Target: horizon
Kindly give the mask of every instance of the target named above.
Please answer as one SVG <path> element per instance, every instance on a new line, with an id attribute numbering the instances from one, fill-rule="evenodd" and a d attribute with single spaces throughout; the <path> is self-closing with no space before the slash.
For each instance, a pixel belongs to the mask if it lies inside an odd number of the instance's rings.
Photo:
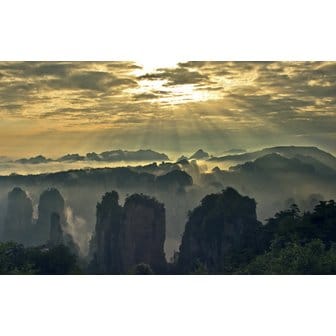
<path id="1" fill-rule="evenodd" d="M 165 151 L 157 149 L 151 148 L 135 148 L 131 149 L 127 148 L 106 148 L 102 150 L 98 151 L 94 151 L 88 152 L 82 151 L 64 152 L 58 155 L 49 156 L 44 153 L 40 153 L 36 152 L 31 155 L 24 157 L 20 156 L 12 157 L 4 155 L 0 155 L 0 162 L 14 162 L 14 160 L 35 158 L 41 156 L 47 159 L 56 160 L 64 156 L 69 155 L 74 155 L 78 154 L 84 156 L 89 153 L 93 152 L 99 154 L 104 152 L 115 151 L 131 152 L 144 151 L 153 151 L 160 154 L 166 154 L 169 158 L 169 160 L 162 160 L 165 161 L 174 161 L 183 155 L 190 156 L 194 154 L 200 150 L 207 152 L 211 156 L 217 157 L 220 156 L 232 155 L 236 155 L 258 151 L 265 149 L 279 147 L 297 147 L 316 148 L 322 151 L 326 152 L 335 156 L 336 153 L 332 151 L 329 151 L 325 148 L 319 146 L 309 145 L 297 145 L 293 144 L 289 145 L 280 144 L 276 144 L 271 146 L 261 146 L 246 148 L 237 148 L 233 147 L 220 150 L 216 152 L 212 152 L 205 147 L 195 147 L 195 149 L 183 152 L 184 151 Z M 8 159 L 12 161 L 4 161 Z M 144 160 L 145 163 L 148 160 Z"/>

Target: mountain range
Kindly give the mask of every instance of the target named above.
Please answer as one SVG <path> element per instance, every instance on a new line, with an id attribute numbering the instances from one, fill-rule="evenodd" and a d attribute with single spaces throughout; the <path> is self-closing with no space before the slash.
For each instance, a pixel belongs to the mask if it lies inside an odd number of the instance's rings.
<path id="1" fill-rule="evenodd" d="M 243 162 L 255 160 L 266 155 L 275 153 L 287 158 L 300 158 L 304 160 L 309 160 L 313 159 L 318 161 L 326 166 L 336 169 L 336 158 L 331 154 L 320 149 L 316 147 L 296 146 L 279 146 L 275 147 L 265 148 L 264 149 L 257 151 L 234 155 L 227 155 L 219 157 L 211 157 L 208 161 L 221 162 L 230 161 Z"/>
<path id="2" fill-rule="evenodd" d="M 23 164 L 38 164 L 52 162 L 67 162 L 90 161 L 102 161 L 107 162 L 130 161 L 166 161 L 170 159 L 166 154 L 157 152 L 149 149 L 145 150 L 140 149 L 136 151 L 118 150 L 105 151 L 101 153 L 97 153 L 93 152 L 88 153 L 84 156 L 77 153 L 73 154 L 67 154 L 63 156 L 56 159 L 51 159 L 41 155 L 29 158 L 24 158 L 16 160 L 15 162 Z"/>

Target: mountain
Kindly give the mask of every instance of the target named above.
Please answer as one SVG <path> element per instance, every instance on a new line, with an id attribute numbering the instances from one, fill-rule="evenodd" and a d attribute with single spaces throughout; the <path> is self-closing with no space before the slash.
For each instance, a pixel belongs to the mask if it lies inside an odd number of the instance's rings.
<path id="1" fill-rule="evenodd" d="M 166 263 L 164 251 L 165 231 L 165 209 L 163 204 L 150 197 L 140 194 L 134 194 L 126 198 L 125 203 L 123 207 L 119 205 L 119 196 L 117 192 L 113 191 L 104 195 L 101 202 L 97 204 L 96 225 L 93 240 L 91 244 L 91 254 L 93 258 L 91 264 L 95 273 L 110 274 L 126 274 L 131 272 L 135 266 L 142 263 L 148 265 L 157 272 L 161 272 L 165 269 Z"/>
<path id="2" fill-rule="evenodd" d="M 94 152 L 90 152 L 92 153 L 87 153 L 86 156 L 86 160 L 93 161 L 102 161 L 102 159 L 100 155 Z"/>
<path id="3" fill-rule="evenodd" d="M 208 160 L 211 161 L 221 162 L 228 161 L 234 161 L 238 162 L 249 161 L 257 159 L 268 154 L 275 153 L 287 158 L 293 158 L 299 155 L 302 156 L 307 156 L 319 161 L 325 165 L 333 169 L 336 169 L 336 158 L 331 154 L 320 149 L 316 147 L 294 146 L 277 146 L 263 149 L 259 151 L 251 152 L 235 155 L 228 155 L 220 157 L 213 157 Z"/>
<path id="4" fill-rule="evenodd" d="M 49 159 L 43 156 L 43 155 L 39 155 L 34 157 L 28 158 L 24 158 L 16 160 L 15 162 L 23 164 L 36 164 L 47 163 L 53 161 L 52 159 Z"/>
<path id="5" fill-rule="evenodd" d="M 85 157 L 77 153 L 73 154 L 67 154 L 62 156 L 55 160 L 49 159 L 41 155 L 35 157 L 29 158 L 24 158 L 14 161 L 22 164 L 36 164 L 45 163 L 53 161 L 58 162 L 66 162 L 91 161 L 104 161 L 108 162 L 129 161 L 166 161 L 170 159 L 165 153 L 159 153 L 149 149 L 145 150 L 140 149 L 136 151 L 118 150 L 106 151 L 99 154 L 94 152 L 87 153 Z"/>
<path id="6" fill-rule="evenodd" d="M 241 148 L 233 148 L 224 152 L 227 154 L 239 154 L 246 153 L 246 150 Z"/>
<path id="7" fill-rule="evenodd" d="M 68 154 L 61 157 L 56 160 L 60 162 L 69 161 L 81 161 L 85 160 L 85 157 L 80 155 L 76 153 L 77 154 Z"/>
<path id="8" fill-rule="evenodd" d="M 296 158 L 302 162 L 310 165 L 314 167 L 315 171 L 321 174 L 328 175 L 332 175 L 336 173 L 336 170 L 314 158 L 310 156 L 298 155 L 296 155 L 295 158 Z"/>
<path id="9" fill-rule="evenodd" d="M 99 154 L 100 158 L 101 156 L 102 161 L 162 161 L 169 160 L 169 158 L 166 154 L 153 151 L 149 149 L 147 150 L 143 150 L 141 149 L 137 151 L 128 151 L 118 150 L 106 151 Z"/>
<path id="10" fill-rule="evenodd" d="M 186 162 L 184 161 L 188 160 L 188 157 L 184 156 L 186 155 L 181 155 L 176 161 L 176 163 L 180 163 L 180 161 Z"/>
<path id="11" fill-rule="evenodd" d="M 65 202 L 63 197 L 57 188 L 49 188 L 42 192 L 39 199 L 38 210 L 38 218 L 36 224 L 36 231 L 35 236 L 36 242 L 42 244 L 46 242 L 49 238 L 51 221 L 53 212 L 59 216 L 59 220 L 61 227 L 64 227 L 66 224 Z"/>
<path id="12" fill-rule="evenodd" d="M 289 204 L 296 203 L 305 211 L 312 209 L 313 202 L 309 201 L 314 198 L 321 200 L 335 197 L 336 179 L 336 171 L 318 160 L 310 156 L 296 155 L 290 158 L 276 153 L 270 153 L 252 160 L 233 166 L 227 171 L 216 167 L 212 169 L 211 173 L 201 174 L 201 184 L 211 186 L 212 190 L 218 191 L 227 186 L 230 186 L 245 194 L 254 198 L 260 204 L 258 211 L 258 216 L 263 219 L 269 218 L 271 214 L 280 209 L 284 209 Z"/>
<path id="13" fill-rule="evenodd" d="M 259 158 L 252 162 L 250 161 L 243 164 L 237 165 L 229 168 L 232 171 L 248 171 L 259 172 L 259 173 L 263 171 L 272 172 L 278 171 L 286 173 L 286 172 L 295 173 L 293 172 L 302 173 L 314 173 L 315 171 L 314 167 L 310 164 L 305 163 L 301 161 L 297 158 L 291 158 L 291 159 L 281 156 L 280 154 L 272 153 Z"/>
<path id="14" fill-rule="evenodd" d="M 209 158 L 209 154 L 201 149 L 197 150 L 192 156 L 191 155 L 189 159 L 191 160 L 192 159 L 200 160 L 204 159 L 208 159 Z"/>
<path id="15" fill-rule="evenodd" d="M 201 268 L 210 273 L 223 273 L 230 272 L 233 263 L 245 258 L 247 254 L 252 256 L 257 249 L 257 239 L 256 234 L 261 225 L 257 220 L 256 211 L 256 204 L 255 200 L 241 195 L 231 187 L 218 194 L 210 194 L 203 198 L 200 206 L 196 207 L 190 214 L 185 229 L 180 247 L 180 252 L 178 260 L 179 268 L 182 273 L 199 272 Z"/>
<path id="16" fill-rule="evenodd" d="M 163 175 L 157 176 L 155 181 L 158 189 L 161 190 L 174 189 L 176 188 L 180 190 L 184 190 L 184 188 L 192 185 L 193 184 L 193 180 L 191 176 L 184 171 L 179 170 L 175 170 Z"/>
<path id="17" fill-rule="evenodd" d="M 8 193 L 7 208 L 4 224 L 3 239 L 7 241 L 14 241 L 22 243 L 26 243 L 30 240 L 32 232 L 32 224 L 33 208 L 32 201 L 24 190 L 20 188 L 16 187 Z"/>

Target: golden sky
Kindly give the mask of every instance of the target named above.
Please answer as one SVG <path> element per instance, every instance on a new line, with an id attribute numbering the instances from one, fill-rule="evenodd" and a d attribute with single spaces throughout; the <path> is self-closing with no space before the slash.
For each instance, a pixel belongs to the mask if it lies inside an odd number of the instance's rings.
<path id="1" fill-rule="evenodd" d="M 182 62 L 175 64 L 144 64 L 137 62 L 119 62 L 0 62 L 0 155 L 17 157 L 41 154 L 52 157 L 68 153 L 82 153 L 115 149 L 132 149 L 147 148 L 168 152 L 189 152 L 201 148 L 219 154 L 231 148 L 251 148 L 275 145 L 315 145 L 335 152 L 336 124 L 336 62 Z"/>

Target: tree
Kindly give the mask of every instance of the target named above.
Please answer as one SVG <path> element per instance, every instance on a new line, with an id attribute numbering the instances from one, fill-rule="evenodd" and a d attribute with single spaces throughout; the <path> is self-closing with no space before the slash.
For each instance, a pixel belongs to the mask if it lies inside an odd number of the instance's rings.
<path id="1" fill-rule="evenodd" d="M 336 274 L 336 245 L 334 244 L 328 249 L 324 243 L 320 239 L 316 239 L 302 245 L 297 242 L 288 242 L 285 247 L 279 247 L 274 241 L 271 247 L 270 251 L 257 257 L 248 265 L 237 272 L 243 274 L 316 274 Z"/>
<path id="2" fill-rule="evenodd" d="M 66 246 L 60 245 L 50 248 L 43 246 L 26 248 L 22 245 L 14 242 L 8 242 L 4 243 L 0 243 L 0 274 L 76 274 L 80 273 L 80 269 L 77 258 Z"/>

